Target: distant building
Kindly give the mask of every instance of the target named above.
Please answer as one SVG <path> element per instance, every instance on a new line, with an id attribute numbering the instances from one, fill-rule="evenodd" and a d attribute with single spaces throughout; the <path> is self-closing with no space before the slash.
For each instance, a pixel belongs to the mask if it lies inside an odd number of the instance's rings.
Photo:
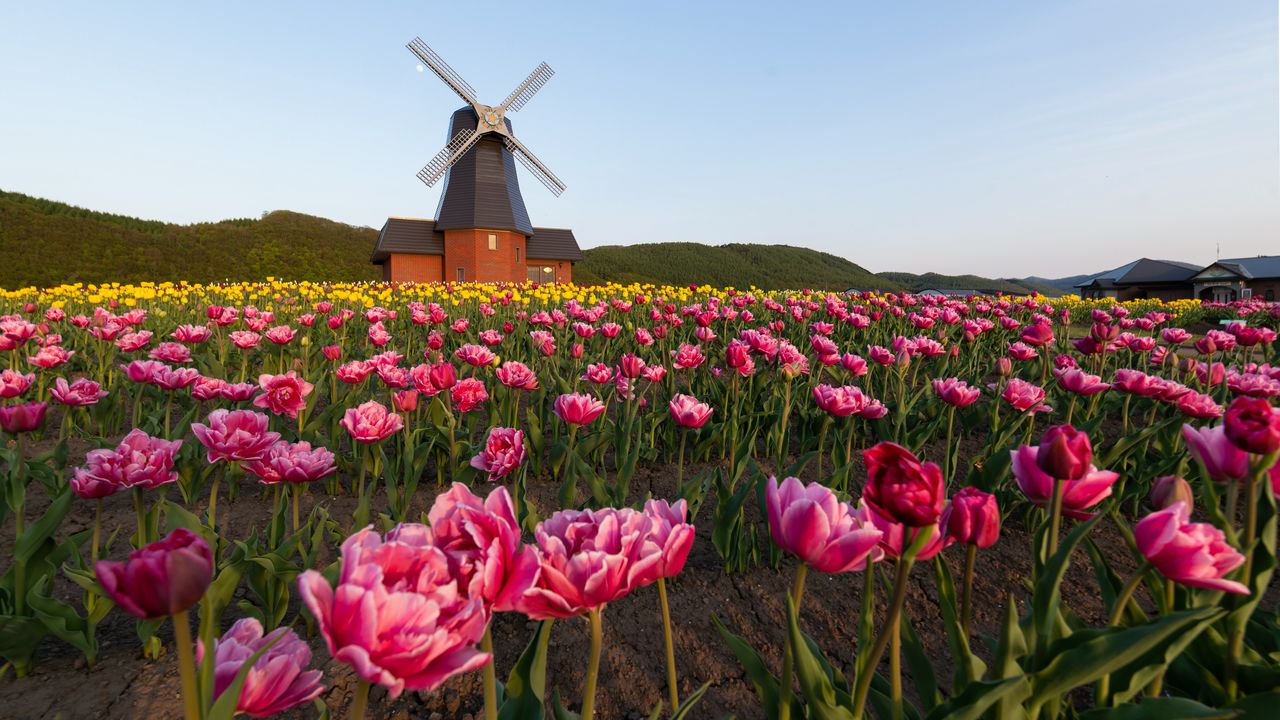
<path id="1" fill-rule="evenodd" d="M 1221 259 L 1203 269 L 1192 277 L 1191 297 L 1203 300 L 1229 302 L 1250 297 L 1273 301 L 1280 297 L 1280 255 L 1243 258 Z"/>
<path id="2" fill-rule="evenodd" d="M 1195 299 L 1219 302 L 1229 302 L 1253 297 L 1275 302 L 1280 295 L 1280 255 L 1222 259 L 1204 267 L 1188 263 L 1143 258 L 1094 276 L 1075 286 L 1083 299 L 1113 298 L 1120 301 L 1149 298 L 1162 300 Z"/>
<path id="3" fill-rule="evenodd" d="M 968 297 L 986 295 L 994 295 L 999 294 L 993 291 L 980 291 L 976 289 L 936 288 L 931 288 L 920 291 L 916 294 L 927 296 L 960 297 Z"/>
<path id="4" fill-rule="evenodd" d="M 1200 266 L 1182 262 L 1141 258 L 1130 263 L 1092 277 L 1075 285 L 1083 299 L 1113 298 L 1119 301 L 1148 298 L 1166 300 L 1172 300 L 1191 297 L 1190 279 L 1200 270 Z"/>
<path id="5" fill-rule="evenodd" d="M 572 265 L 583 257 L 571 230 L 551 228 L 528 228 L 528 235 L 503 229 L 476 229 L 440 230 L 433 219 L 388 218 L 379 234 L 372 261 L 382 266 L 383 280 L 396 282 L 463 281 L 565 283 L 572 281 Z"/>

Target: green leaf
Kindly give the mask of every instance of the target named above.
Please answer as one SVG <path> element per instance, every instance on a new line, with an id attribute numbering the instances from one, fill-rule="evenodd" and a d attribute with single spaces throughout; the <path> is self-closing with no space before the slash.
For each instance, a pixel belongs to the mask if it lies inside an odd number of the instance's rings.
<path id="1" fill-rule="evenodd" d="M 711 685 L 711 680 L 701 686 L 682 701 L 680 706 L 672 715 L 670 720 L 684 720 L 688 717 L 692 710 L 702 698 Z M 659 707 L 662 707 L 660 702 Z"/>
<path id="2" fill-rule="evenodd" d="M 1053 636 L 1052 631 L 1059 617 L 1060 597 L 1060 587 L 1074 550 L 1087 534 L 1104 516 L 1100 513 L 1089 520 L 1080 524 L 1071 531 L 1046 564 L 1036 581 L 1033 593 L 1032 608 L 1032 617 L 1036 638 L 1036 648 L 1042 648 Z"/>
<path id="3" fill-rule="evenodd" d="M 1034 708 L 1059 697 L 1073 689 L 1092 682 L 1108 674 L 1116 673 L 1148 653 L 1161 650 L 1180 633 L 1193 631 L 1198 624 L 1203 630 L 1204 621 L 1217 619 L 1223 612 L 1217 608 L 1204 608 L 1170 614 L 1143 625 L 1131 627 L 1082 630 L 1049 646 L 1046 665 L 1031 676 L 1033 692 L 1028 704 Z"/>
<path id="4" fill-rule="evenodd" d="M 1122 671 L 1111 674 L 1111 696 L 1113 704 L 1128 702 L 1139 695 L 1155 678 L 1163 674 L 1173 660 L 1183 653 L 1186 648 L 1206 629 L 1217 620 L 1217 616 L 1209 616 L 1172 639 L 1168 644 L 1154 649 L 1132 663 Z"/>
<path id="5" fill-rule="evenodd" d="M 554 688 L 552 695 L 552 708 L 554 720 L 581 720 L 580 715 L 571 711 L 564 707 L 559 695 L 559 688 Z"/>
<path id="6" fill-rule="evenodd" d="M 854 715 L 849 708 L 840 705 L 834 685 L 813 652 L 799 628 L 798 615 L 794 602 L 789 596 L 787 600 L 789 641 L 794 661 L 796 676 L 808 710 L 808 716 L 817 720 L 855 720 Z"/>
<path id="7" fill-rule="evenodd" d="M 742 638 L 728 631 L 716 615 L 712 615 L 713 625 L 742 665 L 748 679 L 752 684 L 768 718 L 776 718 L 780 700 L 779 681 L 768 669 L 760 655 Z M 792 717 L 800 717 L 801 708 L 798 703 L 793 701 Z"/>
<path id="8" fill-rule="evenodd" d="M 1019 674 L 1000 680 L 982 681 L 970 683 L 963 692 L 945 703 L 935 707 L 926 715 L 927 720 L 979 720 L 995 703 L 1004 702 L 1016 706 L 1030 694 L 1031 689 L 1025 676 Z"/>
<path id="9" fill-rule="evenodd" d="M 505 685 L 505 698 L 499 711 L 499 720 L 540 720 L 544 715 L 547 650 L 554 620 L 541 621 L 528 645 L 513 668 Z"/>
<path id="10" fill-rule="evenodd" d="M 1238 710 L 1213 708 L 1189 699 L 1174 697 L 1145 698 L 1140 704 L 1126 704 L 1109 708 L 1097 708 L 1080 714 L 1080 720 L 1228 720 L 1243 714 Z M 1273 694 L 1267 709 L 1274 710 L 1276 701 L 1280 696 Z"/>
<path id="11" fill-rule="evenodd" d="M 903 606 L 901 613 L 902 646 L 913 683 L 921 700 L 926 707 L 937 704 L 940 699 L 932 663 L 913 627 L 907 607 Z"/>
<path id="12" fill-rule="evenodd" d="M 26 528 L 21 537 L 17 539 L 13 547 L 13 558 L 29 561 L 33 558 L 40 547 L 46 540 L 52 537 L 69 510 L 74 494 L 69 485 L 54 499 L 40 518 Z"/>

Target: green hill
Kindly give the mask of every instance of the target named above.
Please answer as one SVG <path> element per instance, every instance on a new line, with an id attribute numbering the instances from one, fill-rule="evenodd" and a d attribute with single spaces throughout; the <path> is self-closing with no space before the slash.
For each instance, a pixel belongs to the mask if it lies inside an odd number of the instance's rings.
<path id="1" fill-rule="evenodd" d="M 915 292 L 931 289 L 958 289 L 973 290 L 983 293 L 999 293 L 1025 295 L 1038 291 L 1048 291 L 1048 287 L 1036 287 L 999 279 L 994 279 L 971 275 L 943 275 L 936 273 L 917 274 L 902 272 L 884 272 L 879 275 L 894 281 Z"/>
<path id="2" fill-rule="evenodd" d="M 678 284 L 698 283 L 743 288 L 753 285 L 764 289 L 809 288 L 828 290 L 863 289 L 900 289 L 900 284 L 876 275 L 845 259 L 815 250 L 784 245 L 733 244 L 714 246 L 685 242 L 669 242 L 628 246 L 604 246 L 584 250 L 585 259 L 574 267 L 574 281 L 585 284 L 609 281 Z"/>
<path id="3" fill-rule="evenodd" d="M 0 264 L 0 287 L 46 286 L 74 282 L 190 280 L 194 281 L 255 280 L 267 277 L 334 281 L 377 279 L 381 273 L 368 261 L 377 236 L 376 230 L 350 226 L 321 218 L 285 211 L 270 212 L 259 219 L 240 219 L 188 225 L 176 225 L 98 212 L 11 192 L 0 191 L 0 248 L 6 260 Z"/>

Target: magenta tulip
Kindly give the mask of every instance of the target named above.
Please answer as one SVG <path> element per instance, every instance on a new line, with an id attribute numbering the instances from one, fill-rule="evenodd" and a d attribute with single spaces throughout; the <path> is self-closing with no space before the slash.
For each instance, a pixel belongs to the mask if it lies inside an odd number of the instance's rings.
<path id="1" fill-rule="evenodd" d="M 1224 426 L 1220 425 L 1209 428 L 1196 428 L 1190 425 L 1184 425 L 1182 431 L 1189 452 L 1200 463 L 1209 479 L 1218 483 L 1241 482 L 1249 476 L 1249 458 L 1247 452 L 1239 448 L 1227 438 Z"/>
<path id="2" fill-rule="evenodd" d="M 681 394 L 675 394 L 669 402 L 669 410 L 672 418 L 679 426 L 692 429 L 701 428 L 711 417 L 713 410 L 709 405 L 700 402 L 693 396 Z"/>
<path id="3" fill-rule="evenodd" d="M 378 443 L 403 429 L 403 420 L 400 415 L 389 412 L 386 407 L 375 401 L 369 400 L 355 408 L 347 408 L 340 423 L 355 441 L 366 444 Z"/>
<path id="4" fill-rule="evenodd" d="M 213 699 L 217 699 L 227 690 L 243 666 L 256 652 L 274 641 L 273 645 L 259 658 L 248 672 L 236 703 L 236 711 L 257 718 L 266 718 L 286 711 L 318 697 L 323 690 L 321 670 L 307 670 L 312 656 L 310 648 L 292 629 L 279 628 L 264 636 L 264 629 L 256 618 L 242 618 L 213 643 L 214 682 Z M 200 642 L 197 646 L 197 662 L 204 662 L 205 647 Z"/>
<path id="5" fill-rule="evenodd" d="M 485 473 L 489 482 L 496 482 L 514 472 L 524 462 L 526 455 L 523 432 L 519 429 L 496 427 L 490 430 L 482 451 L 471 459 L 471 466 Z"/>
<path id="6" fill-rule="evenodd" d="M 806 485 L 796 478 L 788 476 L 780 486 L 775 478 L 770 478 L 766 487 L 766 505 L 771 536 L 777 546 L 820 572 L 835 573 L 864 570 L 871 563 L 878 561 L 883 554 L 876 548 L 883 534 L 873 526 L 859 520 L 850 505 L 839 501 L 831 490 L 817 482 Z"/>
<path id="7" fill-rule="evenodd" d="M 998 540 L 1000 530 L 1000 514 L 995 496 L 973 487 L 965 487 L 955 494 L 943 514 L 939 524 L 945 528 L 947 536 L 960 543 L 986 549 Z"/>
<path id="8" fill-rule="evenodd" d="M 467 597 L 481 599 L 486 607 L 494 612 L 514 612 L 524 594 L 537 580 L 539 572 L 538 557 L 533 548 L 522 545 L 520 529 L 511 497 L 505 487 L 494 488 L 483 501 L 461 483 L 454 483 L 448 492 L 438 495 L 428 515 L 435 546 L 441 549 L 449 560 L 452 574 Z"/>
<path id="9" fill-rule="evenodd" d="M 1064 480 L 1062 511 L 1064 515 L 1077 519 L 1087 519 L 1092 516 L 1087 510 L 1111 495 L 1113 485 L 1120 477 L 1115 472 L 1099 470 L 1090 466 L 1081 478 L 1073 480 Z M 1054 491 L 1055 478 L 1042 470 L 1037 463 L 1038 446 L 1023 445 L 1011 452 L 1013 473 L 1020 489 L 1033 504 L 1047 508 L 1051 503 Z"/>
<path id="10" fill-rule="evenodd" d="M 46 402 L 29 402 L 15 405 L 0 406 L 0 429 L 10 434 L 28 433 L 39 429 L 43 426 L 48 406 Z"/>
<path id="11" fill-rule="evenodd" d="M 310 483 L 328 476 L 336 472 L 337 468 L 334 454 L 325 447 L 314 447 L 307 441 L 292 443 L 285 441 L 279 441 L 269 447 L 261 458 L 247 462 L 244 466 L 245 470 L 256 476 L 265 484 L 273 484 L 281 482 L 296 483 Z"/>
<path id="12" fill-rule="evenodd" d="M 678 575 L 683 569 L 695 538 L 695 527 L 687 522 L 688 504 L 683 498 L 672 504 L 665 500 L 653 499 L 646 501 L 643 512 L 651 520 L 650 539 L 660 550 L 661 554 L 657 573 L 659 578 L 669 578 Z"/>
<path id="13" fill-rule="evenodd" d="M 554 402 L 553 409 L 557 416 L 570 425 L 586 425 L 597 419 L 605 410 L 605 405 L 593 396 L 580 393 L 561 394 Z"/>
<path id="14" fill-rule="evenodd" d="M 1223 421 L 1226 437 L 1238 448 L 1249 453 L 1259 455 L 1269 455 L 1280 452 L 1280 410 L 1272 407 L 1269 401 L 1263 398 L 1247 397 L 1237 397 L 1229 406 Z"/>
<path id="15" fill-rule="evenodd" d="M 882 442 L 863 452 L 867 468 L 868 478 L 864 491 L 863 499 L 880 514 L 896 522 L 911 527 L 924 527 L 938 523 L 946 502 L 945 485 L 940 468 L 934 463 L 923 463 L 906 448 L 891 442 Z"/>

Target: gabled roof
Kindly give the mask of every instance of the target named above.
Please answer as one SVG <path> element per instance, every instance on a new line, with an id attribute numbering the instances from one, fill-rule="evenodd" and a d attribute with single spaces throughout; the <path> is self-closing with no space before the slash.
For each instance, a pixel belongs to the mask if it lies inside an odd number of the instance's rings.
<path id="1" fill-rule="evenodd" d="M 385 262 L 392 253 L 427 255 L 444 255 L 444 234 L 433 220 L 409 218 L 388 218 L 379 234 L 372 258 L 374 264 Z M 582 260 L 583 255 L 571 230 L 562 228 L 533 228 L 533 234 L 526 240 L 526 257 L 532 260 L 564 260 L 575 262 Z"/>
<path id="2" fill-rule="evenodd" d="M 583 259 L 583 255 L 571 230 L 560 228 L 534 228 L 533 235 L 526 240 L 526 256 L 531 259 L 546 259 L 578 261 Z"/>
<path id="3" fill-rule="evenodd" d="M 1142 258 L 1106 272 L 1095 275 L 1073 286 L 1078 288 L 1089 287 L 1111 287 L 1124 285 L 1176 283 L 1186 281 L 1199 272 L 1201 267 L 1189 263 Z"/>
<path id="4" fill-rule="evenodd" d="M 443 233 L 435 229 L 435 221 L 428 219 L 402 218 L 388 218 L 379 234 L 371 262 L 376 264 L 386 261 L 391 253 L 443 255 L 444 249 L 444 238 Z"/>
<path id="5" fill-rule="evenodd" d="M 1280 278 L 1280 254 L 1270 256 L 1258 256 L 1246 258 L 1236 258 L 1222 259 L 1208 267 L 1221 266 L 1247 279 L 1263 279 Z"/>

